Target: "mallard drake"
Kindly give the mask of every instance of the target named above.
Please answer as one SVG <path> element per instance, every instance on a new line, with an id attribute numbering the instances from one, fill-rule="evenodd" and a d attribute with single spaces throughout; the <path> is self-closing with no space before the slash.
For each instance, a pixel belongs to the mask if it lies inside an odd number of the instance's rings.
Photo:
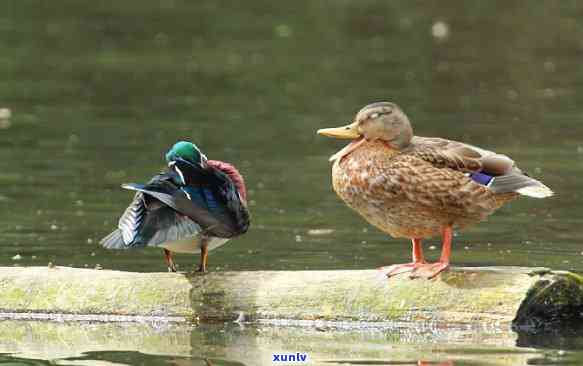
<path id="1" fill-rule="evenodd" d="M 224 244 L 230 239 L 246 232 L 250 224 L 245 183 L 241 175 L 233 165 L 220 161 L 208 160 L 195 144 L 185 141 L 179 141 L 165 155 L 167 166 L 166 170 L 156 175 L 146 184 L 127 183 L 121 186 L 126 189 L 136 191 L 134 198 L 119 220 L 118 228 L 101 240 L 101 245 L 109 249 L 126 249 L 141 248 L 146 246 L 163 248 L 168 271 L 177 272 L 172 253 L 201 253 L 199 272 L 207 272 L 208 252 Z"/>
<path id="2" fill-rule="evenodd" d="M 396 238 L 410 238 L 413 246 L 412 263 L 394 265 L 380 268 L 389 277 L 410 271 L 410 277 L 432 278 L 449 267 L 453 227 L 463 228 L 481 221 L 503 205 L 521 195 L 539 198 L 552 196 L 553 192 L 541 182 L 523 173 L 509 157 L 464 143 L 444 139 L 414 136 L 408 116 L 395 104 L 388 102 L 378 102 L 366 106 L 357 113 L 354 122 L 344 127 L 321 129 L 316 132 L 321 135 L 353 141 L 329 159 L 333 162 L 332 179 L 334 190 L 346 204 L 364 217 L 367 221 L 381 230 Z M 430 264 L 425 261 L 421 243 L 422 239 L 441 234 L 443 239 L 441 256 L 438 262 Z"/>

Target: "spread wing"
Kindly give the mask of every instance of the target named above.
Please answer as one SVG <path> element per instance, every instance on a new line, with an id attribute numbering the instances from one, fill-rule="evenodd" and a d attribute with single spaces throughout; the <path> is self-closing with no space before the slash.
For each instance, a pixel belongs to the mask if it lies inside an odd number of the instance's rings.
<path id="1" fill-rule="evenodd" d="M 101 243 L 105 248 L 112 249 L 128 249 L 137 247 L 152 246 L 156 246 L 165 242 L 174 241 L 199 234 L 202 230 L 200 226 L 187 217 L 181 215 L 171 208 L 160 201 L 141 192 L 137 192 L 132 201 L 119 220 L 117 229 L 102 239 Z"/>
<path id="2" fill-rule="evenodd" d="M 179 186 L 175 185 L 170 181 L 150 183 L 146 185 L 132 184 L 127 184 L 123 185 L 124 188 L 140 192 L 157 200 L 177 213 L 187 218 L 200 226 L 206 235 L 227 238 L 234 236 L 231 222 L 225 220 L 214 210 L 210 199 L 210 195 L 206 196 L 203 187 Z"/>

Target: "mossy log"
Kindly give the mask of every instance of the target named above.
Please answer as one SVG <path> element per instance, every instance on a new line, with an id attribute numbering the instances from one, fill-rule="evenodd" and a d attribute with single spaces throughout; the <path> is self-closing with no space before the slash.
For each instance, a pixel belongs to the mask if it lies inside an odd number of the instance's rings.
<path id="1" fill-rule="evenodd" d="M 391 322 L 428 322 L 491 325 L 509 324 L 515 318 L 515 327 L 538 327 L 542 324 L 559 326 L 583 320 L 583 279 L 573 273 L 510 267 L 474 268 L 454 268 L 431 280 L 418 279 L 412 280 L 405 275 L 387 279 L 377 270 L 296 271 L 221 272 L 206 274 L 139 273 L 59 267 L 53 268 L 27 267 L 0 268 L 0 310 L 5 317 L 101 320 L 132 320 L 131 317 L 160 317 L 168 320 L 183 321 L 214 322 L 231 321 L 243 315 L 246 320 L 276 319 L 326 321 Z"/>

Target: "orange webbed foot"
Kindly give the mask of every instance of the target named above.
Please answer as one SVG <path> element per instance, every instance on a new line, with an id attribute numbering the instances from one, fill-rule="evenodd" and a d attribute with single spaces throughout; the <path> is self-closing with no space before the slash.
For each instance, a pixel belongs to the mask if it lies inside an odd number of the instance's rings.
<path id="1" fill-rule="evenodd" d="M 435 262 L 437 263 L 426 264 L 419 266 L 413 270 L 409 276 L 411 279 L 417 278 L 421 278 L 430 279 L 434 278 L 439 274 L 449 268 L 449 262 Z"/>
<path id="2" fill-rule="evenodd" d="M 411 272 L 422 266 L 426 265 L 421 244 L 421 239 L 417 238 L 412 238 L 412 252 L 413 262 L 404 264 L 397 264 L 378 268 L 378 270 L 382 272 L 389 278 L 393 277 L 400 274 L 405 273 Z"/>
<path id="3" fill-rule="evenodd" d="M 383 273 L 389 278 L 399 275 L 399 274 L 411 272 L 420 267 L 427 264 L 424 262 L 413 262 L 409 263 L 403 264 L 398 264 L 387 266 L 376 268 Z"/>

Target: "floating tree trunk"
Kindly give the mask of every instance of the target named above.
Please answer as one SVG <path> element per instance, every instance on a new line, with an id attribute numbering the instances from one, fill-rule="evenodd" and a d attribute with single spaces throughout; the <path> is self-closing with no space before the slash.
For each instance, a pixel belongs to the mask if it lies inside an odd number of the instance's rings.
<path id="1" fill-rule="evenodd" d="M 559 326 L 583 320 L 583 279 L 576 274 L 529 268 L 503 267 L 479 268 L 454 268 L 431 280 L 420 279 L 410 280 L 405 273 L 389 280 L 376 270 L 294 271 L 221 272 L 207 274 L 137 273 L 57 267 L 53 268 L 37 267 L 0 268 L 0 310 L 5 317 L 101 320 L 128 320 L 150 317 L 178 321 L 213 322 L 231 321 L 238 318 L 247 320 L 280 319 L 299 321 L 422 322 L 492 325 L 509 324 L 515 319 L 515 327 L 539 327 L 543 325 Z"/>

